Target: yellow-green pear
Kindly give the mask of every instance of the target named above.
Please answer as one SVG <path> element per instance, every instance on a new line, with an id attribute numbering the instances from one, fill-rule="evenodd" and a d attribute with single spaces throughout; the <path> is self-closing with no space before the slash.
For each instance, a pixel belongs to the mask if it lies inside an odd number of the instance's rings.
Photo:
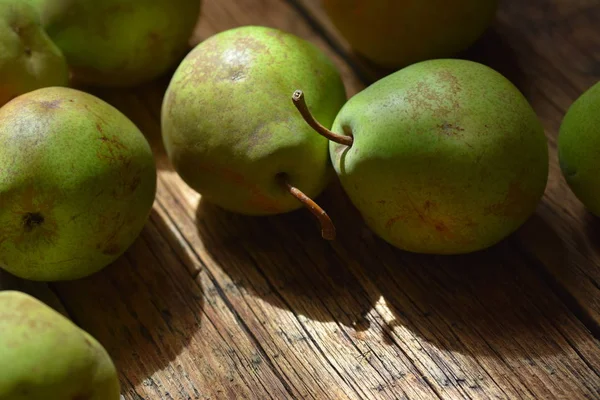
<path id="1" fill-rule="evenodd" d="M 301 84 L 310 95 L 310 105 L 322 123 L 329 127 L 346 98 L 344 86 L 335 64 L 316 45 L 294 35 L 273 28 L 257 26 L 244 26 L 219 33 L 207 39 L 190 52 L 175 72 L 165 96 L 162 108 L 162 130 L 166 151 L 175 169 L 187 184 L 201 194 L 204 199 L 230 211 L 250 215 L 265 215 L 289 212 L 305 205 L 320 217 L 326 215 L 308 197 L 318 196 L 333 175 L 328 155 L 328 143 L 326 139 L 315 134 L 297 113 L 289 98 L 290 93 Z"/>
<path id="2" fill-rule="evenodd" d="M 189 49 L 189 41 L 198 18 L 201 4 L 200 0 L 32 0 L 37 3 L 41 13 L 43 23 L 50 36 L 63 52 L 73 72 L 75 83 L 89 85 L 119 87 L 137 85 L 154 79 L 176 65 L 178 61 Z"/>
<path id="3" fill-rule="evenodd" d="M 115 366 L 108 353 L 98 341 L 67 318 L 34 297 L 18 291 L 0 291 L 0 400 L 120 400 L 120 386 Z"/>
<path id="4" fill-rule="evenodd" d="M 22 278 L 48 281 L 80 278 L 98 271 L 113 261 L 126 250 L 139 234 L 147 219 L 154 200 L 156 184 L 156 172 L 154 160 L 149 144 L 143 135 L 129 119 L 115 108 L 93 95 L 73 89 L 56 87 L 38 89 L 15 98 L 0 109 L 0 267 Z"/>
<path id="5" fill-rule="evenodd" d="M 452 254 L 473 252 L 495 244 L 516 230 L 534 211 L 544 192 L 549 169 L 547 143 L 541 123 L 526 99 L 510 81 L 490 67 L 470 61 L 453 59 L 437 59 L 413 64 L 376 82 L 350 99 L 339 112 L 328 135 L 335 140 L 330 142 L 330 156 L 343 188 L 370 228 L 379 236 L 398 248 L 418 253 Z M 307 110 L 299 91 L 293 98 L 304 115 Z"/>
<path id="6" fill-rule="evenodd" d="M 42 28 L 39 13 L 27 0 L 0 0 L 0 106 L 17 96 L 39 88 L 50 86 L 67 86 L 69 82 L 69 73 L 65 58 L 59 48 L 55 45 Z"/>
<path id="7" fill-rule="evenodd" d="M 492 20 L 497 8 L 498 0 L 321 0 L 324 9 L 336 28 L 357 52 L 380 66 L 391 68 L 400 68 L 416 62 L 436 58 L 450 57 L 467 48 L 481 36 Z"/>
<path id="8" fill-rule="evenodd" d="M 558 153 L 561 170 L 570 188 L 577 197 L 593 214 L 600 216 L 600 82 L 597 82 L 583 93 L 569 108 L 563 119 L 558 136 Z"/>

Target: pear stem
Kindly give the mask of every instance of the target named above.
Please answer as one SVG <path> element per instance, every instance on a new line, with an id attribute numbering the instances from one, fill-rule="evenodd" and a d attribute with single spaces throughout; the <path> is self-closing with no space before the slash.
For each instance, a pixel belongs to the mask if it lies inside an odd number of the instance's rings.
<path id="1" fill-rule="evenodd" d="M 353 137 L 351 136 L 336 134 L 319 123 L 312 115 L 309 110 L 304 98 L 304 94 L 302 90 L 296 90 L 292 96 L 293 103 L 304 119 L 315 131 L 330 140 L 343 145 L 352 146 L 353 142 Z"/>
<path id="2" fill-rule="evenodd" d="M 281 175 L 281 184 L 286 188 L 288 192 L 304 205 L 317 219 L 321 226 L 321 234 L 324 239 L 329 240 L 334 240 L 336 236 L 336 230 L 332 221 L 325 211 L 313 200 L 302 192 L 301 190 L 291 185 L 285 175 Z"/>

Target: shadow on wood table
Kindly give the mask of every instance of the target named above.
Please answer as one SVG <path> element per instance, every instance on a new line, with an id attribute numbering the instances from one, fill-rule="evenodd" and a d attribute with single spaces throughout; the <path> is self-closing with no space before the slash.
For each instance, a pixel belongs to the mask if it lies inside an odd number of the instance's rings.
<path id="1" fill-rule="evenodd" d="M 600 217 L 595 216 L 589 212 L 585 219 L 585 230 L 586 234 L 591 244 L 592 243 L 596 246 L 588 246 L 588 250 L 594 253 L 600 257 Z"/>
<path id="2" fill-rule="evenodd" d="M 123 256 L 100 272 L 89 277 L 77 281 L 56 283 L 54 287 L 75 322 L 90 332 L 105 346 L 120 371 L 127 371 L 128 387 L 141 383 L 145 386 L 161 385 L 151 379 L 155 372 L 169 368 L 170 362 L 179 356 L 199 328 L 204 297 L 199 286 L 191 280 L 184 266 L 189 261 L 178 259 L 184 252 L 171 248 L 177 241 L 163 237 L 169 231 L 154 209 L 149 221 L 140 236 Z"/>
<path id="3" fill-rule="evenodd" d="M 236 284 L 271 303 L 317 321 L 335 321 L 347 326 L 360 326 L 365 323 L 363 315 L 369 312 L 377 299 L 367 293 L 356 278 L 345 266 L 341 260 L 333 255 L 327 242 L 320 238 L 319 231 L 310 214 L 300 211 L 273 217 L 247 217 L 227 212 L 201 199 L 197 209 L 198 230 L 207 251 Z M 294 240 L 272 240 L 276 237 L 284 238 L 293 235 Z M 299 248 L 297 243 L 306 243 L 306 248 Z M 347 301 L 348 293 L 354 301 Z"/>
<path id="4" fill-rule="evenodd" d="M 514 257 L 516 245 L 509 239 L 485 251 L 459 256 L 432 256 L 407 253 L 396 249 L 370 233 L 362 223 L 359 215 L 343 194 L 339 185 L 334 185 L 319 199 L 338 227 L 338 238 L 331 244 L 321 239 L 313 217 L 303 210 L 274 217 L 246 217 L 226 212 L 201 199 L 197 209 L 198 231 L 208 253 L 239 287 L 278 307 L 314 320 L 337 322 L 358 332 L 377 325 L 387 345 L 403 348 L 406 341 L 417 340 L 426 348 L 503 358 L 512 356 L 528 359 L 533 355 L 558 354 L 562 347 L 544 338 L 555 322 L 570 316 L 566 308 L 542 307 L 539 296 L 548 296 L 546 286 L 533 273 L 526 260 Z M 534 351 L 525 343 L 537 343 Z M 306 245 L 298 248 L 298 242 Z"/>

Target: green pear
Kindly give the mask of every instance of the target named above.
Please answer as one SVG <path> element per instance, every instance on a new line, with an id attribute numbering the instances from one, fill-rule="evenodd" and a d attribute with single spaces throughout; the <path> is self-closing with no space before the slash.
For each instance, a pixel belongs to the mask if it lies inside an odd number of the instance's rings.
<path id="1" fill-rule="evenodd" d="M 42 28 L 39 15 L 34 7 L 26 1 L 20 0 L 0 0 L 0 106 L 17 96 L 39 88 L 50 86 L 67 86 L 69 82 L 69 73 L 65 58 L 60 50 L 51 40 Z"/>
<path id="2" fill-rule="evenodd" d="M 503 76 L 489 67 L 471 61 L 452 59 L 437 59 L 413 64 L 376 82 L 350 99 L 336 116 L 331 133 L 330 156 L 343 188 L 370 228 L 379 236 L 398 248 L 418 253 L 454 254 L 471 252 L 491 246 L 517 229 L 534 211 L 545 189 L 548 172 L 548 149 L 543 129 L 534 111 L 521 93 Z M 293 96 L 299 109 L 307 111 L 299 91 Z"/>
<path id="3" fill-rule="evenodd" d="M 403 67 L 416 62 L 437 58 L 449 57 L 469 47 L 481 36 L 495 16 L 498 0 L 421 0 L 417 1 L 401 0 L 321 0 L 324 9 L 336 28 L 355 50 L 358 53 L 380 66 L 391 68 Z"/>
<path id="4" fill-rule="evenodd" d="M 597 82 L 582 94 L 569 108 L 563 119 L 558 136 L 558 153 L 561 170 L 569 186 L 578 199 L 596 216 L 600 216 L 600 82 Z"/>
<path id="5" fill-rule="evenodd" d="M 329 160 L 327 139 L 315 134 L 297 113 L 289 99 L 289 93 L 301 84 L 310 95 L 310 105 L 322 123 L 329 127 L 346 98 L 344 86 L 338 71 L 332 61 L 315 45 L 294 35 L 271 28 L 258 26 L 245 26 L 218 33 L 201 43 L 187 55 L 176 71 L 167 89 L 162 108 L 162 131 L 166 151 L 175 169 L 187 184 L 201 194 L 204 199 L 230 211 L 250 215 L 266 215 L 288 212 L 305 205 L 319 216 L 324 213 L 305 197 L 316 197 L 326 186 L 333 174 Z"/>
<path id="6" fill-rule="evenodd" d="M 0 291 L 0 400 L 120 400 L 120 386 L 116 369 L 108 353 L 98 341 L 61 314 L 32 296 L 18 291 Z"/>
<path id="7" fill-rule="evenodd" d="M 140 232 L 148 217 L 155 196 L 156 174 L 154 160 L 149 144 L 135 125 L 115 108 L 92 95 L 70 88 L 43 88 L 17 97 L 0 109 L 0 267 L 22 278 L 47 281 L 75 279 L 94 273 L 113 261 L 127 249 Z"/>
<path id="8" fill-rule="evenodd" d="M 62 50 L 73 72 L 76 83 L 88 85 L 119 87 L 137 85 L 152 80 L 176 65 L 189 49 L 189 40 L 197 21 L 200 9 L 200 0 L 34 0 L 41 11 L 43 23 L 51 37 Z"/>

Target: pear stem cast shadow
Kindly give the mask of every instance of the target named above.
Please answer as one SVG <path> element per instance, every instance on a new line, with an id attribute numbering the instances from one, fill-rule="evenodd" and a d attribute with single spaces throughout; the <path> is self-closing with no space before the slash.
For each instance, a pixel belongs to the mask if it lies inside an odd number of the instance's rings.
<path id="1" fill-rule="evenodd" d="M 286 174 L 278 174 L 278 177 L 282 186 L 293 196 L 305 206 L 318 220 L 321 226 L 321 234 L 324 239 L 329 240 L 334 240 L 336 236 L 336 230 L 332 221 L 325 211 L 313 200 L 302 192 L 301 190 L 293 186 L 288 182 Z"/>

